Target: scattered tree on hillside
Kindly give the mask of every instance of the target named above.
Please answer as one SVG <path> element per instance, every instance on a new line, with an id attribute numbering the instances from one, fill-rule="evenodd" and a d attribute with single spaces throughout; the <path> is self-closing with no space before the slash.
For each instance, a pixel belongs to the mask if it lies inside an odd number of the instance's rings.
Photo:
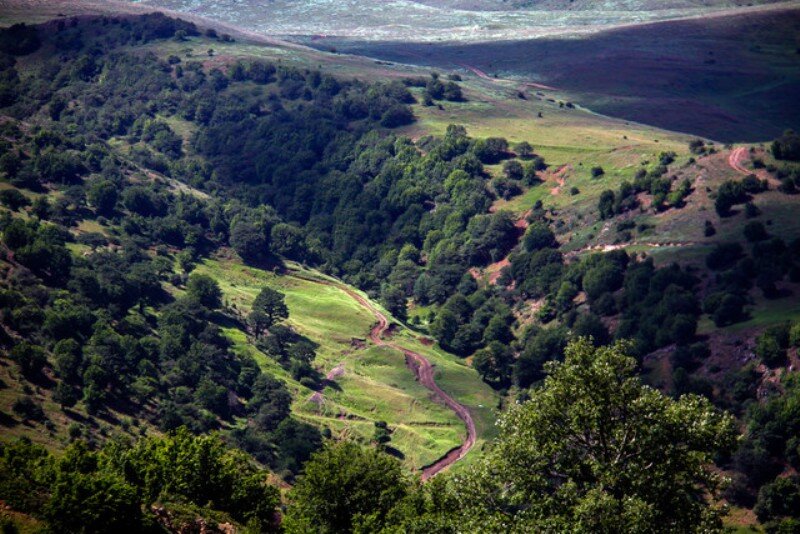
<path id="1" fill-rule="evenodd" d="M 251 311 L 248 316 L 248 321 L 252 327 L 257 337 L 265 330 L 268 329 L 281 320 L 288 318 L 289 314 L 288 308 L 285 303 L 285 296 L 280 292 L 264 286 L 256 297 L 252 305 Z"/>

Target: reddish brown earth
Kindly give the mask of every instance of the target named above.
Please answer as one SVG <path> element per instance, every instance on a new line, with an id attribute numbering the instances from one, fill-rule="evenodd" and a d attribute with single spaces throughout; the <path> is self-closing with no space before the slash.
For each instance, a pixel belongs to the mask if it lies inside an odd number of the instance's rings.
<path id="1" fill-rule="evenodd" d="M 751 170 L 746 167 L 745 163 L 749 158 L 750 153 L 748 147 L 738 147 L 731 151 L 728 158 L 728 164 L 731 168 L 740 173 L 746 175 L 755 174 L 760 180 L 767 180 L 773 183 L 777 183 L 777 180 L 765 169 L 761 169 Z"/>
<path id="2" fill-rule="evenodd" d="M 568 165 L 563 165 L 552 174 L 552 178 L 556 180 L 557 185 L 551 189 L 551 195 L 555 196 L 560 194 L 562 188 L 564 187 L 566 178 L 566 173 L 572 168 Z"/>
<path id="3" fill-rule="evenodd" d="M 467 432 L 466 438 L 460 446 L 456 447 L 430 465 L 424 467 L 421 472 L 421 479 L 425 481 L 465 456 L 470 449 L 474 446 L 476 438 L 476 427 L 468 408 L 459 403 L 437 385 L 434 376 L 434 367 L 429 360 L 420 354 L 390 341 L 386 341 L 384 337 L 390 329 L 390 324 L 388 318 L 365 298 L 353 290 L 345 286 L 322 280 L 309 278 L 302 279 L 325 285 L 334 285 L 346 293 L 374 315 L 377 321 L 371 330 L 369 336 L 370 340 L 377 345 L 391 348 L 399 351 L 404 354 L 408 367 L 413 371 L 418 381 L 427 389 L 431 391 L 435 399 L 448 407 L 464 422 Z"/>
<path id="4" fill-rule="evenodd" d="M 473 278 L 478 280 L 483 276 L 488 274 L 488 283 L 492 285 L 496 284 L 504 268 L 510 265 L 509 255 L 498 261 L 488 265 L 482 270 L 476 267 L 472 267 L 468 271 Z M 525 232 L 529 225 L 528 218 L 533 210 L 528 210 L 515 221 L 514 226 L 518 231 L 517 240 L 519 240 Z"/>

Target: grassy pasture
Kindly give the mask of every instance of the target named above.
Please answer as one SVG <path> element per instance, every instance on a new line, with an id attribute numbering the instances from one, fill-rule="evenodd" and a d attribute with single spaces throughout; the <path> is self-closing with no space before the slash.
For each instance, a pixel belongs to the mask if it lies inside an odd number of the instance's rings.
<path id="1" fill-rule="evenodd" d="M 373 436 L 375 421 L 386 421 L 393 431 L 391 445 L 401 452 L 408 467 L 418 468 L 433 461 L 458 444 L 464 437 L 464 426 L 449 409 L 431 400 L 429 391 L 416 382 L 401 353 L 386 347 L 378 347 L 365 340 L 374 322 L 374 316 L 338 287 L 323 285 L 297 277 L 280 275 L 243 265 L 234 259 L 220 257 L 205 261 L 197 267 L 197 272 L 208 274 L 219 281 L 227 304 L 245 314 L 261 287 L 268 286 L 283 292 L 290 311 L 289 324 L 298 332 L 318 344 L 316 364 L 323 374 L 341 365 L 345 372 L 335 379 L 337 386 L 325 388 L 322 403 L 311 401 L 314 392 L 296 382 L 273 360 L 256 349 L 240 329 L 227 329 L 226 333 L 234 344 L 234 350 L 250 353 L 266 371 L 285 381 L 294 395 L 293 412 L 308 422 L 330 429 L 336 435 L 368 440 Z M 433 347 L 425 346 L 404 330 L 397 334 L 403 345 L 426 355 L 437 365 L 437 382 L 457 399 L 474 409 L 481 439 L 491 432 L 496 398 L 490 388 L 481 382 L 476 373 L 456 358 Z M 309 271 L 303 275 L 320 276 Z"/>

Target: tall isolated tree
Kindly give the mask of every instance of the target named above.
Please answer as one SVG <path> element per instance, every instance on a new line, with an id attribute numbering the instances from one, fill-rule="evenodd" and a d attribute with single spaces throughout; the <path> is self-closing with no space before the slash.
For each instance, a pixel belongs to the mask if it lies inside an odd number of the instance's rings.
<path id="1" fill-rule="evenodd" d="M 500 434 L 486 460 L 464 475 L 454 476 L 452 487 L 458 507 L 450 512 L 465 531 L 500 532 L 570 531 L 575 532 L 721 532 L 720 510 L 711 504 L 722 478 L 711 470 L 713 454 L 731 448 L 735 440 L 734 418 L 715 410 L 705 398 L 687 395 L 676 401 L 641 383 L 637 375 L 635 359 L 625 355 L 629 347 L 623 342 L 608 347 L 594 347 L 587 339 L 581 339 L 568 345 L 564 363 L 548 362 L 544 386 L 532 392 L 530 401 L 511 409 L 499 422 Z"/>
<path id="2" fill-rule="evenodd" d="M 257 337 L 262 332 L 281 320 L 288 318 L 289 314 L 288 308 L 285 303 L 285 296 L 280 292 L 267 287 L 263 287 L 253 302 L 250 314 L 248 316 L 248 321 L 253 328 Z"/>

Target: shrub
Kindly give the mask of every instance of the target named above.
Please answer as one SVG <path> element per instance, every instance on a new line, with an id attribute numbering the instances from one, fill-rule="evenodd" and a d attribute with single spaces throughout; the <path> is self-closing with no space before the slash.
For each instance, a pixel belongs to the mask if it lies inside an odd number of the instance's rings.
<path id="1" fill-rule="evenodd" d="M 756 242 L 766 240 L 769 236 L 764 226 L 761 222 L 755 221 L 751 221 L 745 226 L 743 231 L 744 235 L 748 241 L 752 242 Z"/>
<path id="2" fill-rule="evenodd" d="M 44 412 L 40 404 L 36 403 L 31 397 L 25 396 L 17 399 L 14 403 L 12 407 L 13 412 L 24 420 L 42 421 L 45 417 Z"/>
<path id="3" fill-rule="evenodd" d="M 6 207 L 13 211 L 16 211 L 26 206 L 30 205 L 30 202 L 26 196 L 16 189 L 5 189 L 0 192 L 0 202 Z"/>
<path id="4" fill-rule="evenodd" d="M 775 140 L 772 144 L 771 149 L 774 157 L 779 160 L 783 160 L 800 161 L 800 135 L 791 130 L 788 130 L 780 137 Z"/>

